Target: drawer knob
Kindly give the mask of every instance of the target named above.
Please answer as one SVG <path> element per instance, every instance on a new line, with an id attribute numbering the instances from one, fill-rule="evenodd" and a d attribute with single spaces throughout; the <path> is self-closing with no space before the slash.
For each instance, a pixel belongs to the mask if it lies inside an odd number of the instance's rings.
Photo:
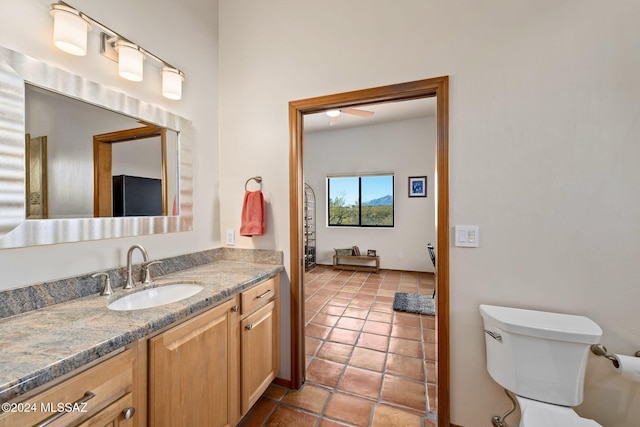
<path id="1" fill-rule="evenodd" d="M 239 311 L 239 307 L 238 305 L 234 305 L 233 307 L 232 305 L 231 311 L 233 312 L 237 312 Z"/>
<path id="2" fill-rule="evenodd" d="M 251 330 L 253 329 L 253 325 L 251 323 L 247 325 L 246 325 L 245 329 L 247 330 Z"/>
<path id="3" fill-rule="evenodd" d="M 123 415 L 124 419 L 130 419 L 134 416 L 135 412 L 135 408 L 133 407 L 129 407 L 123 410 Z"/>

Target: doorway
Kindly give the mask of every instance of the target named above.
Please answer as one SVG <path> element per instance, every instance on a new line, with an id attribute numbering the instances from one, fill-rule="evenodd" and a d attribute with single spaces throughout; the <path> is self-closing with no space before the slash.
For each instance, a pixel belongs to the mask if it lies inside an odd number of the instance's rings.
<path id="1" fill-rule="evenodd" d="M 303 287 L 304 261 L 303 226 L 304 196 L 304 179 L 303 154 L 304 150 L 303 121 L 305 115 L 333 109 L 349 108 L 372 104 L 403 101 L 436 96 L 436 171 L 435 178 L 436 200 L 436 230 L 438 254 L 437 261 L 436 291 L 438 296 L 438 310 L 436 318 L 437 326 L 438 426 L 449 426 L 450 411 L 449 398 L 449 260 L 448 256 L 449 238 L 449 222 L 448 199 L 449 190 L 448 167 L 448 76 L 440 77 L 295 101 L 289 102 L 290 146 L 290 199 L 291 307 L 291 387 L 299 388 L 305 380 L 304 321 L 304 291 Z"/>

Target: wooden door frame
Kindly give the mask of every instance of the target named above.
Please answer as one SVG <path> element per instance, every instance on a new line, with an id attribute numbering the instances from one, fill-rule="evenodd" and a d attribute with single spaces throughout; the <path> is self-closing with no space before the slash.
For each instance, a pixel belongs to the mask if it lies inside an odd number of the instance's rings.
<path id="1" fill-rule="evenodd" d="M 449 144 L 448 128 L 449 114 L 448 76 L 439 77 L 294 101 L 289 103 L 290 160 L 289 164 L 290 206 L 290 255 L 291 353 L 291 388 L 299 388 L 305 380 L 305 371 L 303 289 L 304 259 L 303 254 L 303 206 L 304 200 L 303 145 L 303 115 L 336 109 L 430 97 L 436 97 L 436 170 L 435 177 L 436 207 L 437 265 L 436 287 L 437 295 L 437 362 L 438 384 L 437 389 L 438 413 L 438 427 L 450 427 L 450 376 L 449 361 L 450 357 L 449 322 Z"/>
<path id="2" fill-rule="evenodd" d="M 166 129 L 153 125 L 146 126 L 96 135 L 93 136 L 94 174 L 94 217 L 109 217 L 113 216 L 112 207 L 112 144 L 154 137 L 160 137 L 161 151 L 161 173 L 162 215 L 166 216 L 168 212 L 167 154 L 166 149 Z"/>

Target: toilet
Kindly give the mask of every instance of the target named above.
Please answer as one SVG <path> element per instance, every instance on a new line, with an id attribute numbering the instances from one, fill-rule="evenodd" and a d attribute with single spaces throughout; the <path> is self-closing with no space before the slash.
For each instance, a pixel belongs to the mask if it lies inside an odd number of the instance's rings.
<path id="1" fill-rule="evenodd" d="M 581 417 L 571 408 L 582 403 L 585 371 L 590 346 L 599 342 L 603 330 L 587 317 L 489 305 L 480 305 L 480 312 L 484 322 L 487 360 L 487 369 L 493 379 L 507 390 L 516 395 L 521 415 L 520 427 L 596 427 L 601 425 L 594 421 Z"/>

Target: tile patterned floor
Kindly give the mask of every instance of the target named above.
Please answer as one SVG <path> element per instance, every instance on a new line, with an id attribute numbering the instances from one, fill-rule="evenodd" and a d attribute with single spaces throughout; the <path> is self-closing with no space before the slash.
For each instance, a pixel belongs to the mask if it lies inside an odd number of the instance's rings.
<path id="1" fill-rule="evenodd" d="M 360 426 L 388 427 L 393 426 L 414 426 L 431 427 L 436 425 L 436 347 L 435 318 L 431 316 L 394 312 L 392 306 L 395 291 L 432 294 L 434 285 L 433 276 L 425 273 L 390 271 L 381 270 L 379 274 L 347 271 L 337 271 L 325 266 L 320 266 L 305 275 L 305 325 L 307 365 L 307 380 L 300 390 L 290 390 L 273 384 L 239 425 L 243 426 L 284 426 L 307 427 Z"/>

